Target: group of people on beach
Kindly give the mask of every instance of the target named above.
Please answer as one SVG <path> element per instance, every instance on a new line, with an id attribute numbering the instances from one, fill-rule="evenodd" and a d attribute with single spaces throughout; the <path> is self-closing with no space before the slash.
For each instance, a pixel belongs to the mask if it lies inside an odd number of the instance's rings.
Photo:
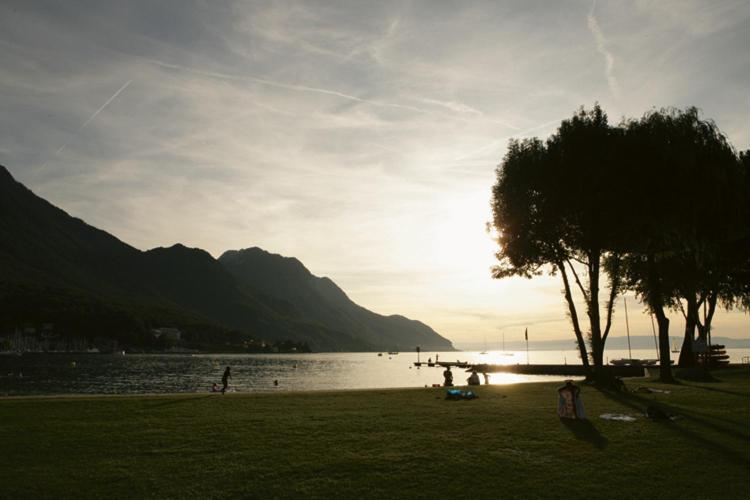
<path id="1" fill-rule="evenodd" d="M 443 373 L 444 379 L 444 387 L 453 387 L 453 374 L 451 370 L 450 366 L 447 366 Z M 478 372 L 472 371 L 471 375 L 467 379 L 467 385 L 479 385 L 481 384 Z M 483 373 L 485 384 L 489 385 L 489 379 L 487 373 Z"/>
<path id="2" fill-rule="evenodd" d="M 558 393 L 559 397 L 558 404 L 558 415 L 563 418 L 585 418 L 582 402 L 580 398 L 580 388 L 573 384 L 571 380 L 568 380 L 563 387 L 559 388 Z M 215 382 L 212 387 L 212 392 L 220 392 L 224 395 L 228 388 L 228 383 L 231 378 L 231 368 L 227 366 L 222 376 L 222 387 L 220 388 Z M 443 372 L 444 380 L 444 387 L 453 387 L 453 374 L 449 365 Z M 480 385 L 479 377 L 477 372 L 472 372 L 467 381 L 468 385 Z M 487 374 L 484 374 L 486 383 L 488 382 L 487 378 Z M 274 385 L 278 386 L 278 381 L 274 380 Z"/>
<path id="3" fill-rule="evenodd" d="M 557 412 L 560 418 L 577 419 L 586 419 L 585 413 L 580 395 L 580 388 L 574 384 L 572 380 L 567 380 L 564 385 L 558 389 L 558 405 Z M 444 387 L 453 387 L 453 374 L 449 365 L 443 372 L 444 380 Z M 480 385 L 480 380 L 477 372 L 472 372 L 467 381 L 468 385 Z M 488 382 L 486 373 L 485 375 L 485 382 Z"/>

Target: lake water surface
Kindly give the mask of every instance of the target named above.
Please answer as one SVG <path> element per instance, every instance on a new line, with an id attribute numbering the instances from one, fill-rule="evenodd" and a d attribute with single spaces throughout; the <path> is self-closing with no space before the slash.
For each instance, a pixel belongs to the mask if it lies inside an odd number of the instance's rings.
<path id="1" fill-rule="evenodd" d="M 418 359 L 416 353 L 401 353 L 394 355 L 370 353 L 256 354 L 137 354 L 115 355 L 93 354 L 30 354 L 20 355 L 0 355 L 0 395 L 65 394 L 119 394 L 193 392 L 208 392 L 213 382 L 220 383 L 225 366 L 231 366 L 232 374 L 230 385 L 238 392 L 328 390 L 421 387 L 442 383 L 442 368 L 415 368 L 412 363 Z M 526 364 L 526 353 L 430 352 L 419 355 L 422 361 L 438 356 L 441 361 L 463 361 L 497 364 Z M 528 360 L 533 364 L 580 364 L 576 351 L 530 351 Z M 562 376 L 539 376 L 496 373 L 490 375 L 490 384 L 501 384 L 561 380 Z M 740 363 L 743 356 L 750 356 L 750 349 L 728 349 L 732 362 Z M 655 358 L 653 350 L 632 350 L 633 358 Z M 468 374 L 458 368 L 454 373 L 455 385 L 463 385 Z M 607 351 L 608 359 L 628 357 L 628 351 Z"/>

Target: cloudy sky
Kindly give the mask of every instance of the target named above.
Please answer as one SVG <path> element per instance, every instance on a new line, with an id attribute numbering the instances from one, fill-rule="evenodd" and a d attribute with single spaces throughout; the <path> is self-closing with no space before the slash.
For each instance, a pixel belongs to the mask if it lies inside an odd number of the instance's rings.
<path id="1" fill-rule="evenodd" d="M 330 276 L 357 302 L 380 313 L 400 313 L 423 320 L 459 345 L 498 337 L 503 328 L 509 340 L 523 335 L 524 326 L 539 340 L 571 336 L 556 278 L 492 281 L 493 242 L 484 229 L 489 216 L 489 191 L 509 137 L 545 136 L 580 106 L 600 102 L 613 120 L 640 115 L 651 107 L 696 105 L 722 129 L 738 149 L 750 148 L 750 5 L 745 1 L 423 1 L 270 2 L 189 0 L 112 2 L 3 0 L 0 13 L 0 162 L 33 191 L 73 214 L 141 249 L 180 243 L 205 249 L 217 257 L 225 250 L 255 246 L 300 259 L 314 274 Z M 749 316 L 735 312 L 717 319 L 715 334 L 750 337 Z M 631 332 L 650 335 L 650 323 L 639 306 L 630 303 Z M 624 333 L 624 318 L 619 310 L 613 335 Z"/>

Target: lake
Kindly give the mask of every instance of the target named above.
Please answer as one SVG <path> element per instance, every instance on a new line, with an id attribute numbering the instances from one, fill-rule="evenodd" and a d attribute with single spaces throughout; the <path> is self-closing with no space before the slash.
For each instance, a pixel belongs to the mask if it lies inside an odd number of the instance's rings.
<path id="1" fill-rule="evenodd" d="M 94 354 L 48 354 L 0 355 L 0 395 L 87 394 L 187 393 L 208 392 L 213 382 L 220 384 L 225 366 L 231 366 L 232 374 L 230 385 L 238 392 L 330 390 L 419 387 L 442 383 L 442 368 L 415 368 L 412 363 L 418 359 L 416 353 L 408 352 L 395 355 L 371 353 L 253 354 L 137 354 L 116 355 Z M 492 353 L 483 354 L 474 352 L 421 353 L 421 361 L 438 356 L 441 361 L 463 361 L 498 364 L 526 364 L 526 352 Z M 531 364 L 580 364 L 576 351 L 529 351 Z M 502 384 L 562 380 L 561 376 L 522 375 L 507 373 L 493 373 L 489 380 L 491 384 Z M 744 356 L 750 356 L 750 349 L 728 349 L 732 362 L 739 363 Z M 654 350 L 632 350 L 635 358 L 655 358 Z M 628 357 L 627 350 L 606 351 L 608 359 Z M 467 376 L 462 370 L 454 370 L 454 383 L 463 385 Z"/>

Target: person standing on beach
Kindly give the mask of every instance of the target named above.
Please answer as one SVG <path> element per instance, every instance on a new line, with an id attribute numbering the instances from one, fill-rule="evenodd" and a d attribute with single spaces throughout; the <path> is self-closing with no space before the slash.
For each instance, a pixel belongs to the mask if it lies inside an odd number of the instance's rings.
<path id="1" fill-rule="evenodd" d="M 230 368 L 231 367 L 227 366 L 222 377 L 222 382 L 223 386 L 221 391 L 223 395 L 225 393 L 228 387 L 228 381 L 231 377 Z"/>

